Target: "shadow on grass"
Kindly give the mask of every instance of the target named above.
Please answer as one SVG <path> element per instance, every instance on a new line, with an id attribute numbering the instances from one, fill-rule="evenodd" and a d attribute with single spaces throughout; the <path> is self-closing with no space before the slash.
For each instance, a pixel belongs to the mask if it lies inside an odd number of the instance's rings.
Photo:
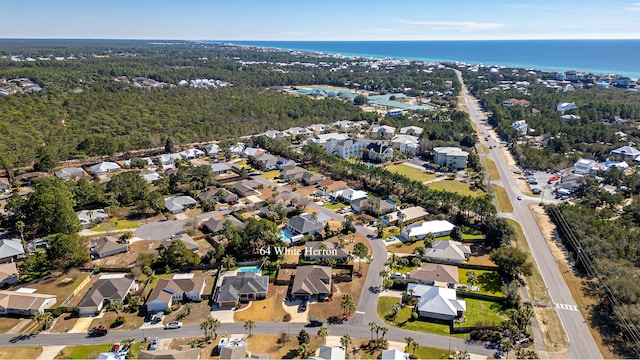
<path id="1" fill-rule="evenodd" d="M 478 276 L 478 282 L 481 287 L 484 291 L 498 293 L 502 292 L 502 283 L 499 274 L 496 272 L 486 272 Z"/>

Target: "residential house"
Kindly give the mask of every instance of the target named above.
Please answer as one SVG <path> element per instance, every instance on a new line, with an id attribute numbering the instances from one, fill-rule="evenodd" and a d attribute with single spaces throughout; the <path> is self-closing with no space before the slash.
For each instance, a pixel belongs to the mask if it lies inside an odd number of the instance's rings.
<path id="1" fill-rule="evenodd" d="M 305 243 L 304 247 L 303 258 L 307 261 L 324 260 L 332 258 L 339 262 L 345 262 L 349 253 L 348 251 L 343 248 L 339 248 L 337 242 L 321 241 L 310 241 Z"/>
<path id="2" fill-rule="evenodd" d="M 230 342 L 229 340 L 229 345 L 224 346 L 219 352 L 219 360 L 234 360 L 243 359 L 247 358 L 247 352 L 246 345 L 244 341 L 234 343 L 232 338 Z"/>
<path id="3" fill-rule="evenodd" d="M 351 207 L 355 213 L 364 212 L 374 216 L 379 216 L 387 214 L 392 212 L 396 210 L 395 204 L 389 201 L 383 200 L 377 197 L 369 199 L 364 198 L 364 199 L 357 200 L 351 203 Z"/>
<path id="4" fill-rule="evenodd" d="M 341 180 L 337 181 L 334 181 L 330 179 L 326 179 L 319 181 L 317 187 L 318 187 L 317 194 L 320 196 L 327 196 L 328 194 L 337 190 L 346 189 L 347 187 L 347 183 Z"/>
<path id="5" fill-rule="evenodd" d="M 404 109 L 398 108 L 396 109 L 392 109 L 387 111 L 387 115 L 391 117 L 395 117 L 402 116 L 406 110 Z"/>
<path id="6" fill-rule="evenodd" d="M 438 287 L 420 284 L 410 283 L 407 287 L 407 291 L 419 299 L 415 309 L 420 317 L 443 320 L 452 320 L 464 316 L 466 309 L 466 301 L 456 299 L 456 290 L 452 288 Z"/>
<path id="7" fill-rule="evenodd" d="M 580 120 L 580 116 L 579 116 L 572 114 L 561 115 L 561 121 L 564 123 L 570 123 L 572 124 L 577 122 L 577 120 Z"/>
<path id="8" fill-rule="evenodd" d="M 85 210 L 77 211 L 76 214 L 81 224 L 83 229 L 87 229 L 96 224 L 108 221 L 109 220 L 109 216 L 104 209 L 95 209 L 91 210 Z"/>
<path id="9" fill-rule="evenodd" d="M 323 178 L 322 174 L 316 173 L 312 173 L 307 171 L 303 174 L 302 179 L 302 183 L 307 186 L 313 185 L 317 185 Z"/>
<path id="10" fill-rule="evenodd" d="M 18 277 L 19 273 L 15 262 L 8 263 L 0 263 L 0 286 L 4 287 L 5 286 L 15 285 L 18 281 Z"/>
<path id="11" fill-rule="evenodd" d="M 165 166 L 173 165 L 174 164 L 178 161 L 182 161 L 182 156 L 178 153 L 173 153 L 169 154 L 164 154 L 160 155 L 157 157 L 162 165 Z"/>
<path id="12" fill-rule="evenodd" d="M 409 360 L 409 354 L 399 350 L 395 349 L 390 349 L 392 350 L 384 350 L 382 351 L 380 359 L 383 360 Z"/>
<path id="13" fill-rule="evenodd" d="M 369 132 L 372 138 L 377 139 L 391 139 L 395 133 L 397 128 L 385 125 L 378 125 L 376 126 L 372 126 Z"/>
<path id="14" fill-rule="evenodd" d="M 216 201 L 229 204 L 236 204 L 238 201 L 238 196 L 235 194 L 224 188 L 216 188 L 214 189 L 210 189 L 202 193 L 198 196 L 199 200 L 206 202 Z"/>
<path id="15" fill-rule="evenodd" d="M 33 179 L 40 178 L 47 178 L 51 176 L 51 174 L 44 172 L 28 172 L 15 176 L 15 180 L 23 185 L 27 186 L 31 185 Z"/>
<path id="16" fill-rule="evenodd" d="M 371 141 L 363 139 L 347 139 L 341 140 L 331 139 L 325 143 L 325 148 L 326 152 L 330 154 L 335 155 L 343 159 L 357 158 L 358 159 L 362 158 L 363 151 L 368 143 Z"/>
<path id="17" fill-rule="evenodd" d="M 15 291 L 5 290 L 0 290 L 0 314 L 12 314 L 30 317 L 37 313 L 53 308 L 57 301 L 57 297 L 54 295 L 34 293 L 34 289 L 21 288 Z"/>
<path id="18" fill-rule="evenodd" d="M 382 217 L 383 222 L 388 226 L 394 225 L 398 223 L 399 217 L 402 217 L 403 224 L 409 224 L 417 221 L 427 219 L 428 213 L 424 208 L 417 206 L 407 208 L 403 209 L 396 212 L 392 212 Z"/>
<path id="19" fill-rule="evenodd" d="M 205 152 L 206 150 L 207 155 L 213 158 L 217 158 L 220 151 L 220 149 L 219 145 L 212 143 L 204 146 Z"/>
<path id="20" fill-rule="evenodd" d="M 304 266 L 298 266 L 295 273 L 291 290 L 292 297 L 297 298 L 309 299 L 315 296 L 320 300 L 332 296 L 332 279 L 331 274 L 332 268 L 327 266 L 309 265 Z"/>
<path id="21" fill-rule="evenodd" d="M 269 130 L 262 134 L 263 135 L 267 137 L 267 138 L 272 139 L 281 138 L 286 136 L 286 133 L 283 132 L 278 130 Z"/>
<path id="22" fill-rule="evenodd" d="M 327 134 L 322 134 L 316 135 L 308 139 L 307 142 L 308 145 L 315 144 L 319 145 L 323 147 L 324 147 L 327 142 L 332 139 L 338 140 L 345 140 L 348 138 L 348 134 L 329 133 Z"/>
<path id="23" fill-rule="evenodd" d="M 189 234 L 184 233 L 177 235 L 172 235 L 170 238 L 162 240 L 161 245 L 166 250 L 171 244 L 173 242 L 178 240 L 182 242 L 189 251 L 198 252 L 199 246 L 193 238 Z"/>
<path id="24" fill-rule="evenodd" d="M 277 157 L 271 154 L 264 152 L 263 152 L 256 155 L 252 156 L 256 161 L 263 164 L 265 171 L 269 171 L 277 169 L 279 164 L 278 159 Z"/>
<path id="25" fill-rule="evenodd" d="M 561 102 L 557 104 L 557 111 L 559 111 L 563 114 L 567 111 L 571 110 L 576 108 L 576 104 L 571 102 Z"/>
<path id="26" fill-rule="evenodd" d="M 380 143 L 370 142 L 364 150 L 364 157 L 370 160 L 379 162 L 383 162 L 388 161 L 392 159 L 394 154 L 392 148 Z"/>
<path id="27" fill-rule="evenodd" d="M 155 287 L 149 295 L 146 302 L 147 312 L 152 313 L 163 311 L 171 306 L 174 302 L 178 302 L 187 299 L 194 301 L 201 299 L 205 286 L 205 279 L 201 277 L 195 277 L 194 274 L 175 274 L 172 279 L 159 279 Z"/>
<path id="28" fill-rule="evenodd" d="M 263 189 L 263 184 L 259 182 L 254 180 L 245 179 L 235 183 L 233 186 L 233 190 L 241 197 L 245 197 L 253 195 L 257 195 L 261 194 L 255 189 Z"/>
<path id="29" fill-rule="evenodd" d="M 91 240 L 92 244 L 91 249 L 91 254 L 94 259 L 102 258 L 128 252 L 128 244 L 124 242 L 121 242 L 118 238 L 110 236 L 106 236 Z"/>
<path id="30" fill-rule="evenodd" d="M 329 127 L 328 125 L 322 124 L 313 124 L 309 126 L 308 125 L 307 129 L 312 132 L 315 133 L 324 133 Z"/>
<path id="31" fill-rule="evenodd" d="M 142 174 L 140 174 L 147 182 L 152 184 L 162 179 L 162 176 L 156 172 L 154 170 L 154 172 Z"/>
<path id="32" fill-rule="evenodd" d="M 77 306 L 80 315 L 93 315 L 97 312 L 101 311 L 105 305 L 109 304 L 114 301 L 123 301 L 136 282 L 134 279 L 125 277 L 125 274 L 107 274 L 100 277 L 89 290 L 82 299 Z"/>
<path id="33" fill-rule="evenodd" d="M 509 107 L 519 105 L 517 106 L 528 107 L 530 104 L 530 102 L 526 100 L 522 99 L 509 98 L 511 99 L 504 100 L 502 104 L 503 107 Z"/>
<path id="34" fill-rule="evenodd" d="M 434 237 L 439 237 L 449 235 L 455 226 L 449 222 L 445 220 L 433 220 L 415 224 L 414 224 L 404 228 L 402 232 L 402 237 L 408 241 L 412 239 L 418 239 L 420 240 L 425 239 L 428 234 L 433 234 Z"/>
<path id="35" fill-rule="evenodd" d="M 153 360 L 157 359 L 170 360 L 200 360 L 200 348 L 193 348 L 189 345 L 181 345 L 177 349 L 155 350 L 141 350 L 139 354 L 138 359 L 143 360 Z"/>
<path id="36" fill-rule="evenodd" d="M 409 279 L 417 280 L 421 283 L 426 285 L 447 287 L 455 285 L 459 283 L 458 267 L 455 266 L 431 263 L 421 263 L 420 267 L 412 270 L 409 274 Z"/>
<path id="37" fill-rule="evenodd" d="M 325 216 L 321 214 L 315 214 L 303 213 L 290 219 L 286 226 L 287 230 L 295 234 L 300 234 L 304 236 L 311 235 L 319 235 L 323 232 Z"/>
<path id="38" fill-rule="evenodd" d="M 229 221 L 233 225 L 239 228 L 244 229 L 246 225 L 241 221 L 235 217 L 231 215 L 226 215 L 220 219 L 211 218 L 203 223 L 203 227 L 205 228 L 210 232 L 215 234 L 223 230 L 223 226 L 226 221 Z"/>
<path id="39" fill-rule="evenodd" d="M 65 180 L 77 180 L 81 178 L 88 177 L 88 175 L 85 171 L 85 170 L 79 167 L 70 167 L 68 168 L 64 168 L 54 172 L 54 175 L 58 178 Z"/>
<path id="40" fill-rule="evenodd" d="M 526 121 L 524 120 L 518 120 L 513 123 L 512 126 L 515 129 L 523 135 L 526 135 L 528 130 L 528 125 Z"/>
<path id="41" fill-rule="evenodd" d="M 285 166 L 287 167 L 283 168 L 280 174 L 280 177 L 289 181 L 301 181 L 303 177 L 304 173 L 309 172 L 306 170 L 298 166 Z"/>
<path id="42" fill-rule="evenodd" d="M 241 154 L 244 150 L 245 148 L 245 144 L 241 142 L 239 142 L 236 144 L 231 146 L 230 149 L 232 156 L 237 156 Z"/>
<path id="43" fill-rule="evenodd" d="M 10 181 L 6 178 L 2 177 L 1 179 L 0 177 L 0 193 L 3 193 L 7 191 L 11 186 Z"/>
<path id="44" fill-rule="evenodd" d="M 318 356 L 313 357 L 309 357 L 308 359 L 319 360 L 346 360 L 346 352 L 345 347 L 341 346 L 333 346 L 321 345 L 320 347 Z"/>
<path id="45" fill-rule="evenodd" d="M 245 302 L 263 299 L 267 297 L 269 282 L 269 277 L 257 275 L 255 272 L 250 271 L 248 272 L 239 272 L 234 276 L 226 276 L 222 279 L 222 283 L 217 290 L 215 301 L 220 307 L 235 307 L 241 302 Z"/>
<path id="46" fill-rule="evenodd" d="M 462 169 L 467 167 L 467 161 L 469 153 L 460 149 L 456 147 L 435 147 L 433 150 L 434 158 L 434 162 L 440 166 L 444 166 L 449 168 L 454 167 L 457 169 Z"/>
<path id="47" fill-rule="evenodd" d="M 216 176 L 228 174 L 233 173 L 232 170 L 227 164 L 223 163 L 214 163 L 210 165 L 213 173 Z"/>
<path id="48" fill-rule="evenodd" d="M 402 127 L 400 130 L 400 134 L 410 135 L 413 136 L 420 137 L 422 134 L 424 130 L 423 128 L 415 126 L 408 126 L 406 127 Z"/>
<path id="49" fill-rule="evenodd" d="M 613 158 L 618 160 L 632 161 L 635 159 L 640 156 L 640 150 L 630 146 L 623 146 L 622 147 L 612 150 L 609 154 L 613 156 Z"/>
<path id="50" fill-rule="evenodd" d="M 333 123 L 333 126 L 337 128 L 342 131 L 348 131 L 352 129 L 356 126 L 354 122 L 349 120 L 343 120 L 341 121 L 337 121 Z"/>
<path id="51" fill-rule="evenodd" d="M 607 159 L 602 167 L 602 170 L 607 171 L 612 168 L 625 169 L 629 168 L 629 164 L 625 161 L 622 161 Z"/>
<path id="52" fill-rule="evenodd" d="M 582 175 L 586 175 L 590 173 L 595 166 L 596 164 L 595 160 L 590 159 L 580 158 L 574 165 L 574 173 L 577 174 Z"/>
<path id="53" fill-rule="evenodd" d="M 109 173 L 116 172 L 121 170 L 121 166 L 118 163 L 114 162 L 108 161 L 107 162 L 103 162 L 94 165 L 89 168 L 89 172 L 96 176 L 101 176 L 105 175 Z"/>
<path id="54" fill-rule="evenodd" d="M 173 214 L 177 214 L 180 213 L 186 209 L 195 208 L 197 204 L 196 200 L 189 196 L 173 196 L 165 199 L 165 208 Z"/>
<path id="55" fill-rule="evenodd" d="M 426 249 L 424 255 L 425 257 L 434 262 L 457 263 L 462 263 L 468 260 L 471 253 L 470 248 L 460 242 L 451 240 L 437 240 L 433 242 L 432 246 Z"/>
<path id="56" fill-rule="evenodd" d="M 285 133 L 289 135 L 294 137 L 300 135 L 304 136 L 309 135 L 310 131 L 304 128 L 298 127 L 292 127 L 286 130 L 285 129 Z"/>
<path id="57" fill-rule="evenodd" d="M 562 178 L 560 182 L 555 186 L 557 186 L 556 195 L 569 195 L 579 191 L 584 185 L 584 180 L 581 176 L 573 175 L 569 175 Z"/>
<path id="58" fill-rule="evenodd" d="M 0 263 L 7 263 L 12 262 L 23 257 L 25 252 L 21 239 L 0 239 Z"/>
<path id="59" fill-rule="evenodd" d="M 409 135 L 398 134 L 394 136 L 391 141 L 392 147 L 394 149 L 396 149 L 403 153 L 412 156 L 418 155 L 419 151 L 420 143 L 417 137 Z"/>
<path id="60" fill-rule="evenodd" d="M 244 158 L 253 157 L 257 157 L 258 155 L 267 154 L 265 150 L 257 148 L 251 147 L 246 147 L 242 152 L 242 157 Z"/>
<path id="61" fill-rule="evenodd" d="M 205 152 L 199 149 L 195 148 L 191 148 L 186 150 L 179 152 L 179 155 L 184 159 L 188 160 L 192 160 L 201 157 L 205 155 Z"/>
<path id="62" fill-rule="evenodd" d="M 328 194 L 333 201 L 341 201 L 350 204 L 361 199 L 365 199 L 368 195 L 366 191 L 358 190 L 348 188 L 346 189 L 342 189 L 338 190 L 328 193 Z"/>

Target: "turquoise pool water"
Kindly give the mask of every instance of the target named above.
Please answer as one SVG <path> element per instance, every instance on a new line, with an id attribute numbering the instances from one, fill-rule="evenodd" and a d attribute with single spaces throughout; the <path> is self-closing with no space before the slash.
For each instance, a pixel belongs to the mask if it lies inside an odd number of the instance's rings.
<path id="1" fill-rule="evenodd" d="M 286 230 L 280 230 L 279 235 L 280 238 L 286 241 L 291 239 L 294 235 L 289 231 L 285 229 Z"/>
<path id="2" fill-rule="evenodd" d="M 242 267 L 238 269 L 237 272 L 253 272 L 259 275 L 261 274 L 261 270 L 259 268 L 255 267 Z"/>

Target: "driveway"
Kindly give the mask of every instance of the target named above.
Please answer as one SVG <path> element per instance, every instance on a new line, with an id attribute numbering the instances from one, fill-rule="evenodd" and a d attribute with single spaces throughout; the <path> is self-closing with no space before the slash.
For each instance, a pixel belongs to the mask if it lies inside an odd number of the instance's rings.
<path id="1" fill-rule="evenodd" d="M 42 353 L 35 359 L 37 360 L 51 360 L 55 359 L 56 355 L 66 346 L 62 345 L 60 346 L 44 346 L 43 349 Z"/>
<path id="2" fill-rule="evenodd" d="M 234 321 L 234 311 L 229 309 L 212 309 L 211 314 L 212 317 L 217 319 L 222 323 L 233 323 Z"/>
<path id="3" fill-rule="evenodd" d="M 284 310 L 292 317 L 290 322 L 301 322 L 305 323 L 308 322 L 309 307 L 314 305 L 313 303 L 309 303 L 306 310 L 303 312 L 298 312 L 299 305 L 301 304 L 301 300 L 291 301 L 287 301 L 285 300 L 283 304 Z"/>

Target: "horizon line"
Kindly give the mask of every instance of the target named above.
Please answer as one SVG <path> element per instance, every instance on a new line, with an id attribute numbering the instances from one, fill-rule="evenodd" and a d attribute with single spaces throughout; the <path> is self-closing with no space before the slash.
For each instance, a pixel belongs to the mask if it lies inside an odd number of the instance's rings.
<path id="1" fill-rule="evenodd" d="M 458 41 L 627 41 L 640 40 L 640 38 L 557 38 L 513 39 L 509 38 L 501 39 L 362 39 L 358 40 L 354 39 L 325 39 L 303 40 L 279 39 L 236 39 L 232 40 L 228 39 L 177 39 L 149 38 L 114 38 L 104 37 L 86 38 L 64 37 L 0 37 L 0 41 L 5 40 L 109 40 L 132 41 L 174 41 L 193 42 L 212 41 L 227 42 L 231 43 L 236 42 L 248 42 L 252 41 L 261 42 L 350 42 L 395 42 L 404 41 L 411 42 L 434 41 L 449 41 L 453 42 Z"/>

